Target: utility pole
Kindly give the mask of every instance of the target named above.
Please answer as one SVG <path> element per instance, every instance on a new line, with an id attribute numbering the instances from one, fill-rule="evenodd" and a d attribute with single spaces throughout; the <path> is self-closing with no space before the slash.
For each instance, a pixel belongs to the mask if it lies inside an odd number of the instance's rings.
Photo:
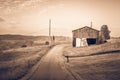
<path id="1" fill-rule="evenodd" d="M 51 48 L 52 43 L 51 32 L 51 19 L 49 19 L 49 35 L 50 41 L 49 44 Z"/>
<path id="2" fill-rule="evenodd" d="M 91 29 L 93 26 L 93 22 L 91 20 Z"/>
<path id="3" fill-rule="evenodd" d="M 51 37 L 51 19 L 49 19 L 49 37 Z"/>

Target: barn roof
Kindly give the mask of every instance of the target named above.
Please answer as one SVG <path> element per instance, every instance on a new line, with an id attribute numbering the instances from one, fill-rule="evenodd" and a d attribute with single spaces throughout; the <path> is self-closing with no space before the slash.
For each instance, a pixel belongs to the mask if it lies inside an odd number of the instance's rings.
<path id="1" fill-rule="evenodd" d="M 83 28 L 87 28 L 91 29 L 95 31 L 98 31 L 99 33 L 99 30 L 86 26 L 81 28 L 80 28 L 72 31 L 72 32 L 83 29 Z"/>
<path id="2" fill-rule="evenodd" d="M 73 37 L 76 38 L 98 38 L 99 34 L 99 30 L 97 30 L 87 26 L 83 27 L 72 31 L 73 33 Z"/>

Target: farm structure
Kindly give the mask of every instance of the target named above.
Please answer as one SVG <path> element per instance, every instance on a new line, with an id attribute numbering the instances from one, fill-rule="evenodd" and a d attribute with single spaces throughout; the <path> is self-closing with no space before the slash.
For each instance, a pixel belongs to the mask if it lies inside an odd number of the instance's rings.
<path id="1" fill-rule="evenodd" d="M 72 31 L 73 35 L 73 44 L 72 42 L 74 48 L 75 47 L 87 46 L 95 44 L 98 44 L 99 36 L 99 30 L 97 30 L 87 26 L 80 28 Z"/>

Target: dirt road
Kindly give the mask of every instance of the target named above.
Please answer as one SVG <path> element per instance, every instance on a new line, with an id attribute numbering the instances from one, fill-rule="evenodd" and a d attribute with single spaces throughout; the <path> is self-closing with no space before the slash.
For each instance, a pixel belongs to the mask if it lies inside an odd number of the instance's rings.
<path id="1" fill-rule="evenodd" d="M 30 80 L 75 80 L 73 76 L 72 78 L 72 76 L 66 69 L 64 63 L 64 59 L 62 55 L 62 51 L 65 46 L 66 45 L 58 45 L 56 46 L 48 52 L 48 54 L 43 57 L 39 63 L 39 67 L 37 69 L 32 75 L 29 79 Z"/>

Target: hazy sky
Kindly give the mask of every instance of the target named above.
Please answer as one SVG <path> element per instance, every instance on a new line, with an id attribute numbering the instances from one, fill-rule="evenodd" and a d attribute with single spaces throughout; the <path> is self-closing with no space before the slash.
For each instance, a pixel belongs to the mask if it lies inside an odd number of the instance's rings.
<path id="1" fill-rule="evenodd" d="M 50 18 L 52 21 L 52 34 L 55 35 L 61 35 L 59 36 L 69 35 L 69 37 L 72 33 L 72 30 L 82 27 L 86 26 L 90 26 L 90 23 L 92 20 L 93 24 L 93 28 L 100 30 L 100 27 L 105 24 L 108 25 L 109 28 L 112 36 L 120 36 L 120 0 L 0 0 L 0 34 L 16 34 L 35 35 L 48 35 L 48 22 Z"/>

